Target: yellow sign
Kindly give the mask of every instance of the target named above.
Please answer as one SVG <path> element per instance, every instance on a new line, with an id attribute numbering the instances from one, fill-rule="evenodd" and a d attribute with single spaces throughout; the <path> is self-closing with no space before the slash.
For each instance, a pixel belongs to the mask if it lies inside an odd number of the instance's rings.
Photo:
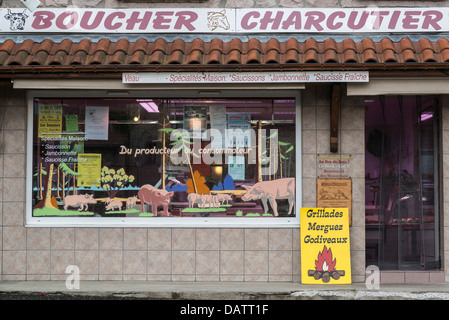
<path id="1" fill-rule="evenodd" d="M 301 208 L 300 216 L 301 250 L 301 276 L 303 284 L 351 284 L 350 244 L 348 208 Z"/>
<path id="2" fill-rule="evenodd" d="M 43 137 L 47 138 L 52 137 L 60 137 L 62 130 L 62 104 L 39 104 L 38 127 L 38 136 L 42 138 Z"/>
<path id="3" fill-rule="evenodd" d="M 78 187 L 82 186 L 87 187 L 95 186 L 100 187 L 99 179 L 101 178 L 101 154 L 78 153 L 78 173 L 80 173 L 77 182 Z"/>

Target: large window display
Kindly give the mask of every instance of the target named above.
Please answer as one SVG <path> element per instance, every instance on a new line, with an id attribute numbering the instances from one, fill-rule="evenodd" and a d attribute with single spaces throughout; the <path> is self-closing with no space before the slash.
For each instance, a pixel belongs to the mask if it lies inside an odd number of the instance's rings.
<path id="1" fill-rule="evenodd" d="M 295 98 L 234 98 L 212 99 L 184 98 L 33 98 L 32 194 L 30 204 L 33 217 L 83 217 L 108 218 L 112 217 L 193 218 L 198 217 L 235 219 L 253 217 L 272 219 L 295 217 L 296 135 L 296 109 Z"/>

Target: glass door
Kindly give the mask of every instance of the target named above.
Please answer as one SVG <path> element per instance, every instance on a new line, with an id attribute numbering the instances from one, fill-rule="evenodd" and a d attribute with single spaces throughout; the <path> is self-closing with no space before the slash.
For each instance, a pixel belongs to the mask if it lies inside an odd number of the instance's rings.
<path id="1" fill-rule="evenodd" d="M 365 158 L 366 184 L 365 194 L 366 200 L 366 265 L 374 264 L 385 270 L 411 270 L 436 269 L 440 267 L 439 242 L 438 163 L 438 139 L 437 102 L 434 97 L 424 96 L 381 96 L 365 100 L 366 148 Z"/>

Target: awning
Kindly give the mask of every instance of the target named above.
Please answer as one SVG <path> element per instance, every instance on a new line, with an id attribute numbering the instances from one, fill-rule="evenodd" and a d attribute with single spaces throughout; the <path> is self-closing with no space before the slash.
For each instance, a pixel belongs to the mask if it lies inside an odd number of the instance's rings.
<path id="1" fill-rule="evenodd" d="M 7 40 L 0 43 L 0 77 L 4 78 L 33 76 L 38 77 L 87 77 L 118 78 L 122 72 L 167 71 L 254 71 L 280 70 L 284 71 L 335 70 L 363 70 L 384 72 L 395 71 L 431 71 L 445 76 L 445 72 L 449 69 L 449 40 L 443 37 L 431 42 L 428 38 L 422 38 L 418 41 L 412 41 L 408 38 L 402 38 L 399 42 L 387 38 L 377 41 L 367 38 L 357 41 L 347 38 L 337 42 L 333 37 L 320 42 L 311 37 L 304 41 L 299 41 L 294 38 L 281 42 L 274 38 L 264 41 L 254 38 L 244 41 L 238 38 L 225 42 L 218 38 L 208 41 L 197 38 L 189 42 L 179 39 L 167 41 L 162 38 L 152 41 L 142 38 L 135 41 L 130 41 L 124 38 L 114 41 L 105 38 L 98 41 L 92 41 L 86 38 L 78 41 L 67 39 L 58 42 L 48 39 L 37 42 L 29 39 L 19 43 L 12 40 Z"/>

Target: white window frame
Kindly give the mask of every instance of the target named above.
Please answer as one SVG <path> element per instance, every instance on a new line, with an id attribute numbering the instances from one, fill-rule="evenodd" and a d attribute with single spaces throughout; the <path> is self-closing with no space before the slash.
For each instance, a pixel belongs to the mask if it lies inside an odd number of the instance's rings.
<path id="1" fill-rule="evenodd" d="M 301 152 L 302 148 L 301 119 L 301 90 L 281 89 L 273 90 L 262 88 L 245 87 L 247 88 L 227 90 L 219 88 L 204 90 L 200 89 L 168 90 L 154 89 L 119 91 L 97 90 L 27 90 L 28 109 L 27 130 L 26 207 L 26 227 L 147 227 L 222 228 L 269 228 L 290 228 L 299 226 L 300 209 L 302 205 L 302 157 Z M 296 144 L 295 148 L 296 156 L 296 179 L 295 216 L 270 218 L 266 217 L 230 217 L 226 218 L 178 217 L 75 217 L 32 217 L 33 143 L 33 102 L 35 98 L 77 98 L 81 96 L 87 98 L 143 98 L 147 97 L 158 98 L 261 98 L 294 98 L 296 106 Z"/>

